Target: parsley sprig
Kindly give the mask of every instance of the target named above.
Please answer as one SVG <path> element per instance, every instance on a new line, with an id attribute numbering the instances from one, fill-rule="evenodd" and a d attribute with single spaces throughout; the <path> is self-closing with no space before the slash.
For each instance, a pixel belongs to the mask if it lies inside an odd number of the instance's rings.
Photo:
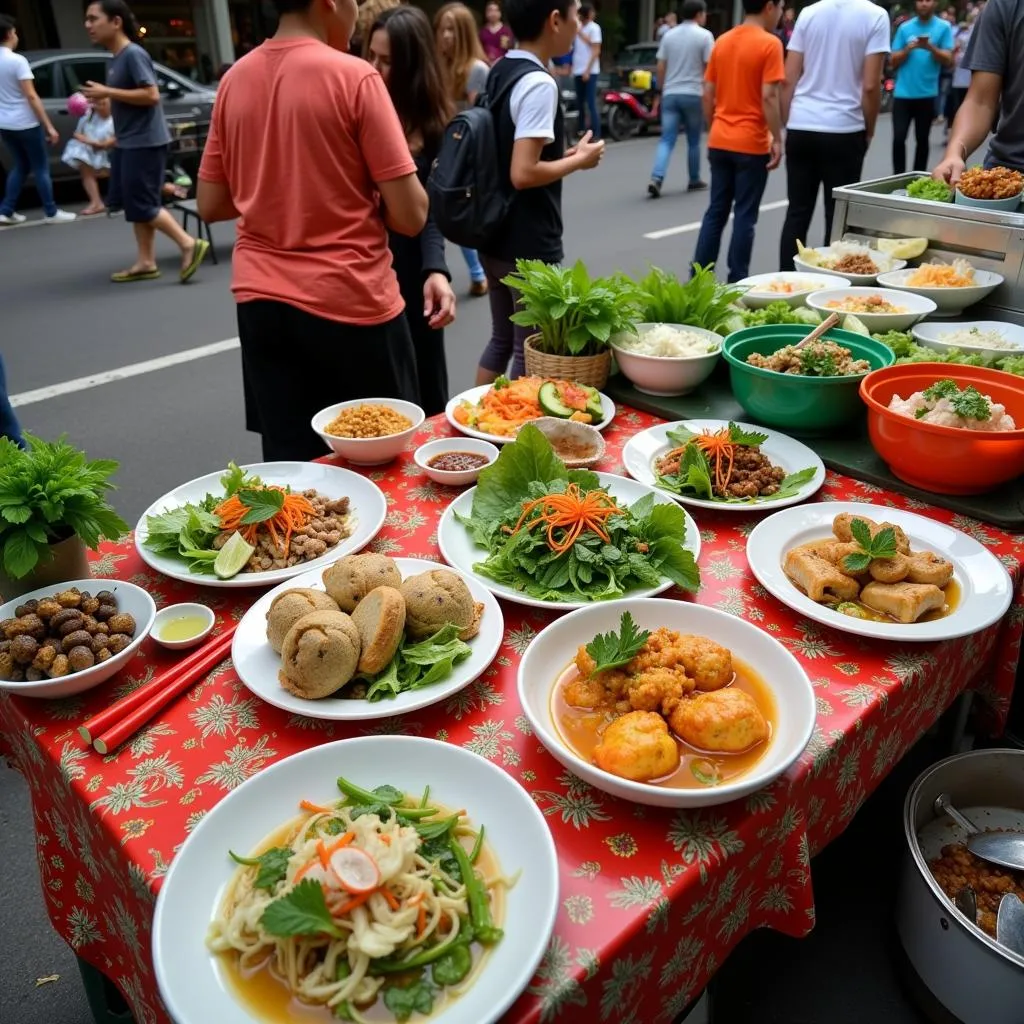
<path id="1" fill-rule="evenodd" d="M 982 422 L 991 419 L 991 410 L 988 400 L 972 384 L 961 390 L 953 380 L 945 379 L 936 382 L 921 393 L 926 400 L 936 402 L 944 398 L 948 400 L 954 412 L 964 418 Z M 931 411 L 931 407 L 915 411 L 915 417 L 919 419 Z"/>
<path id="2" fill-rule="evenodd" d="M 842 562 L 846 571 L 856 574 L 866 571 L 873 560 L 893 558 L 897 554 L 895 532 L 892 527 L 885 527 L 872 537 L 868 523 L 862 519 L 853 519 L 851 523 L 851 533 L 860 550 L 846 556 Z"/>
<path id="3" fill-rule="evenodd" d="M 621 615 L 619 633 L 612 632 L 597 635 L 585 648 L 595 662 L 594 674 L 626 665 L 640 652 L 650 636 L 649 630 L 639 630 L 629 611 Z"/>

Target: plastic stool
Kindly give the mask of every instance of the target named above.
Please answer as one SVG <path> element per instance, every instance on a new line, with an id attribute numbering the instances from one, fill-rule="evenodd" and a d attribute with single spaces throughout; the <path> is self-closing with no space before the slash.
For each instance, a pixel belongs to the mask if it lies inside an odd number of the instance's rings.
<path id="1" fill-rule="evenodd" d="M 76 958 L 91 1013 L 95 1024 L 134 1024 L 134 1019 L 130 1009 L 116 987 L 105 975 L 82 959 Z"/>

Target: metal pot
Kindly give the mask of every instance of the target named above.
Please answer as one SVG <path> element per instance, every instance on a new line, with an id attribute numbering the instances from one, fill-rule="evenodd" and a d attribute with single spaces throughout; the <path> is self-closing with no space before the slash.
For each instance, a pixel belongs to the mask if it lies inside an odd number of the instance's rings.
<path id="1" fill-rule="evenodd" d="M 904 825 L 908 851 L 904 860 L 897 907 L 897 928 L 903 948 L 918 979 L 954 1019 L 965 1024 L 1022 1024 L 1024 1020 L 1024 958 L 1007 950 L 959 912 L 937 884 L 928 866 L 946 844 L 966 841 L 966 834 L 946 817 L 937 818 L 932 805 L 941 793 L 949 794 L 954 805 L 980 828 L 1024 828 L 1024 751 L 1001 749 L 970 752 L 950 757 L 930 767 L 911 787 L 904 805 Z"/>

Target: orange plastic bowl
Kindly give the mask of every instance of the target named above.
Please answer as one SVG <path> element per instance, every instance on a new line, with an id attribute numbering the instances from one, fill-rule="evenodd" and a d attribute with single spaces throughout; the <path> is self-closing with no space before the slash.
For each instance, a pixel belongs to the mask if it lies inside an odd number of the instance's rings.
<path id="1" fill-rule="evenodd" d="M 898 478 L 922 490 L 945 494 L 976 494 L 988 491 L 1024 473 L 1024 429 L 996 433 L 925 424 L 887 409 L 893 394 L 905 399 L 914 392 L 922 391 L 939 380 L 952 379 L 962 388 L 970 385 L 1004 406 L 1019 427 L 1024 428 L 1024 378 L 987 368 L 939 363 L 913 363 L 883 368 L 868 374 L 860 384 L 860 395 L 868 407 L 868 425 L 871 444 Z"/>

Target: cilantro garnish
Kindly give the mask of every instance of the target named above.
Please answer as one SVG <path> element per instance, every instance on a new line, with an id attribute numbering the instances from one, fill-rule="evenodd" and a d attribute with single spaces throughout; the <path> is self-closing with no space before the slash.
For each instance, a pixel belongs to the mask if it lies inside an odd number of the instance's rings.
<path id="1" fill-rule="evenodd" d="M 650 636 L 650 632 L 646 630 L 639 631 L 629 611 L 622 613 L 620 621 L 620 631 L 617 635 L 614 631 L 606 634 L 598 634 L 586 647 L 586 652 L 596 661 L 594 673 L 625 666 L 639 653 Z"/>
<path id="2" fill-rule="evenodd" d="M 290 848 L 274 847 L 256 857 L 250 858 L 242 857 L 229 850 L 229 854 L 234 861 L 242 865 L 253 866 L 258 868 L 257 874 L 253 884 L 255 888 L 271 891 L 286 876 L 287 866 L 293 852 Z"/>
<path id="3" fill-rule="evenodd" d="M 335 924 L 327 907 L 322 886 L 312 879 L 306 879 L 285 895 L 268 904 L 260 919 L 260 924 L 268 934 L 283 937 L 326 934 L 339 939 L 345 934 Z"/>
<path id="4" fill-rule="evenodd" d="M 959 393 L 959 388 L 953 380 L 945 379 L 936 382 L 922 392 L 924 398 L 930 400 L 938 400 L 942 398 L 949 398 L 951 399 Z"/>
<path id="5" fill-rule="evenodd" d="M 849 554 L 843 559 L 843 566 L 847 571 L 855 574 L 865 571 L 873 560 L 893 558 L 897 554 L 895 532 L 892 527 L 885 527 L 872 537 L 868 523 L 861 519 L 853 519 L 851 523 L 851 531 L 854 541 L 860 546 L 860 551 Z"/>
<path id="6" fill-rule="evenodd" d="M 991 419 L 991 412 L 989 404 L 985 397 L 972 386 L 968 387 L 950 399 L 953 409 L 959 416 L 977 421 L 985 421 Z"/>
<path id="7" fill-rule="evenodd" d="M 807 347 L 800 350 L 800 362 L 803 375 L 826 377 L 838 375 L 838 365 L 832 352 L 811 347 Z"/>

